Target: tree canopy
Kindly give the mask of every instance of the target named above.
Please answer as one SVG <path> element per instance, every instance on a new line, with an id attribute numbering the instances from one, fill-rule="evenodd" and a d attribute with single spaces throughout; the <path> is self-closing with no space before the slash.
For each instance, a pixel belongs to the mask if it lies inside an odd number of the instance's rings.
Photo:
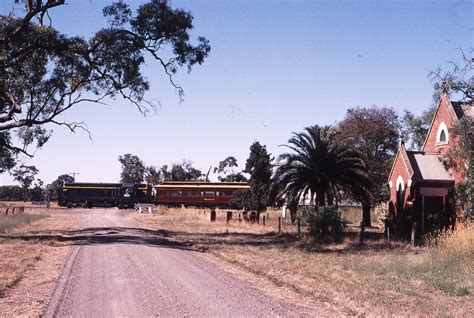
<path id="1" fill-rule="evenodd" d="M 337 139 L 334 130 L 327 126 L 320 127 L 316 125 L 306 128 L 304 132 L 294 134 L 285 146 L 292 151 L 278 156 L 277 170 L 274 177 L 274 181 L 278 186 L 280 196 L 286 195 L 292 198 L 303 198 L 307 196 L 314 198 L 316 207 L 331 205 L 340 200 L 343 192 L 349 192 L 360 195 L 367 192 L 370 182 L 367 175 L 367 168 L 364 163 L 363 156 L 357 151 L 350 147 L 341 139 Z"/>
<path id="2" fill-rule="evenodd" d="M 370 181 L 370 185 L 367 192 L 358 193 L 358 192 L 349 193 L 355 200 L 361 202 L 363 206 L 363 216 L 365 224 L 370 225 L 370 210 L 374 203 L 378 203 L 387 200 L 389 196 L 386 184 L 390 171 L 391 164 L 398 148 L 400 122 L 397 114 L 393 108 L 373 106 L 369 108 L 356 107 L 347 110 L 345 118 L 337 125 L 337 139 L 344 141 L 345 145 L 362 155 L 363 160 L 367 168 L 371 172 L 367 175 Z"/>
<path id="3" fill-rule="evenodd" d="M 265 210 L 269 203 L 269 196 L 271 183 L 272 165 L 272 160 L 271 156 L 267 151 L 265 146 L 256 141 L 250 147 L 250 151 L 249 158 L 247 159 L 244 172 L 250 174 L 249 184 L 251 189 L 238 192 L 234 201 L 235 204 L 250 210 L 255 210 L 259 212 Z"/>
<path id="4" fill-rule="evenodd" d="M 232 156 L 228 156 L 223 160 L 219 162 L 218 167 L 214 167 L 214 173 L 218 173 L 218 179 L 222 182 L 243 182 L 248 180 L 242 173 L 234 170 L 238 167 L 236 158 Z"/>
<path id="5" fill-rule="evenodd" d="M 198 36 L 196 44 L 191 43 L 190 32 L 193 27 L 191 13 L 182 9 L 173 9 L 167 0 L 152 0 L 140 6 L 134 14 L 126 2 L 118 1 L 104 8 L 103 13 L 108 22 L 108 26 L 98 31 L 90 38 L 70 36 L 53 27 L 54 22 L 45 23 L 50 11 L 65 4 L 65 0 L 51 0 L 23 1 L 15 0 L 16 3 L 24 3 L 24 16 L 17 16 L 18 10 L 12 10 L 10 14 L 0 16 L 0 173 L 14 166 L 17 154 L 24 153 L 30 155 L 27 146 L 41 147 L 51 137 L 51 131 L 43 126 L 48 123 L 67 126 L 72 132 L 84 127 L 83 122 L 69 122 L 62 115 L 71 108 L 82 103 L 104 103 L 106 99 L 120 97 L 130 102 L 144 113 L 157 107 L 144 96 L 151 86 L 142 73 L 145 57 L 153 59 L 182 99 L 183 90 L 172 78 L 179 68 L 186 67 L 189 72 L 195 64 L 202 64 L 211 50 L 207 39 Z"/>
<path id="6" fill-rule="evenodd" d="M 144 179 L 145 171 L 146 171 L 145 166 L 141 159 L 138 156 L 130 154 L 125 154 L 119 157 L 118 159 L 122 166 L 121 178 L 121 182 L 126 183 L 142 183 Z"/>

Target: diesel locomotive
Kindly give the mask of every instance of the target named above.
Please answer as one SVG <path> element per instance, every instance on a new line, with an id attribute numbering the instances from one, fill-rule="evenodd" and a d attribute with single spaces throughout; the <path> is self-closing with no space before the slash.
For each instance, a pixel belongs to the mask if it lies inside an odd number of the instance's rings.
<path id="1" fill-rule="evenodd" d="M 131 208 L 138 203 L 152 203 L 152 190 L 151 186 L 147 184 L 125 183 L 77 183 L 66 183 L 59 189 L 58 198 L 58 206 L 65 206 L 69 208 L 74 207 L 83 207 L 87 208 L 96 207 L 117 207 L 120 209 L 127 208 Z"/>

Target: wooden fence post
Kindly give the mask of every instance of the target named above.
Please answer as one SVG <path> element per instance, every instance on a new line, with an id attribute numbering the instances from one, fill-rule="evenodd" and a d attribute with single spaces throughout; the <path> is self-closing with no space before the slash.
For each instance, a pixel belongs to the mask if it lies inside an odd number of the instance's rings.
<path id="1" fill-rule="evenodd" d="M 241 214 L 239 211 L 238 218 L 240 224 L 242 220 L 241 218 Z"/>
<path id="2" fill-rule="evenodd" d="M 413 248 L 415 245 L 416 231 L 416 227 L 417 223 L 415 222 L 412 223 L 411 236 L 411 244 Z"/>
<path id="3" fill-rule="evenodd" d="M 281 217 L 278 217 L 278 233 L 281 233 Z"/>
<path id="4" fill-rule="evenodd" d="M 12 207 L 12 211 L 11 214 L 14 215 L 15 213 L 15 207 Z"/>
<path id="5" fill-rule="evenodd" d="M 226 221 L 227 225 L 232 219 L 232 213 L 231 211 L 227 211 Z"/>
<path id="6" fill-rule="evenodd" d="M 9 211 L 9 209 L 7 206 L 5 213 L 5 215 L 8 215 Z"/>
<path id="7" fill-rule="evenodd" d="M 216 220 L 216 212 L 215 210 L 211 210 L 210 219 L 211 222 L 215 222 Z"/>
<path id="8" fill-rule="evenodd" d="M 297 222 L 298 238 L 301 238 L 301 230 L 300 217 L 299 219 L 298 217 Z"/>
<path id="9" fill-rule="evenodd" d="M 262 219 L 263 223 L 263 226 L 267 225 L 266 224 L 266 217 L 264 214 Z"/>
<path id="10" fill-rule="evenodd" d="M 361 222 L 360 223 L 359 240 L 359 244 L 363 244 L 364 236 L 365 227 L 365 223 L 363 221 Z"/>

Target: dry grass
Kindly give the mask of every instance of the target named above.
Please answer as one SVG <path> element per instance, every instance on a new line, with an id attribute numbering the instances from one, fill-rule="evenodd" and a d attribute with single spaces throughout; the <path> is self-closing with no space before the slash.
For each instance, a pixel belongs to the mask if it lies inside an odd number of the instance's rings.
<path id="1" fill-rule="evenodd" d="M 197 249 L 214 255 L 270 281 L 275 285 L 304 297 L 305 300 L 328 302 L 349 315 L 359 315 L 378 316 L 382 315 L 413 316 L 463 316 L 474 311 L 474 257 L 474 231 L 472 227 L 450 235 L 445 234 L 436 246 L 412 248 L 401 242 L 388 245 L 374 233 L 363 247 L 356 245 L 356 233 L 350 228 L 341 244 L 321 244 L 304 237 L 300 240 L 296 239 L 294 227 L 287 225 L 284 233 L 276 233 L 275 215 L 270 215 L 270 222 L 265 228 L 261 225 L 235 222 L 225 225 L 225 213 L 221 213 L 216 223 L 209 223 L 209 214 L 197 209 L 159 209 L 156 215 L 143 215 L 133 214 L 134 218 L 158 230 L 170 239 L 191 244 Z"/>
<path id="2" fill-rule="evenodd" d="M 34 316 L 40 313 L 47 300 L 60 270 L 62 263 L 65 259 L 69 248 L 52 241 L 35 239 L 35 236 L 45 233 L 50 235 L 74 226 L 75 220 L 72 215 L 56 211 L 35 209 L 35 214 L 23 214 L 4 216 L 0 216 L 0 261 L 0 316 L 6 316 L 19 314 L 23 316 Z M 39 305 L 30 311 L 33 304 L 29 295 L 34 292 L 36 298 L 45 298 L 37 300 Z M 45 284 L 48 283 L 49 289 L 43 286 L 39 293 L 36 284 Z M 37 266 L 42 262 L 48 265 Z M 28 284 L 24 284 L 23 281 L 32 281 Z M 28 236 L 27 240 L 23 239 Z"/>

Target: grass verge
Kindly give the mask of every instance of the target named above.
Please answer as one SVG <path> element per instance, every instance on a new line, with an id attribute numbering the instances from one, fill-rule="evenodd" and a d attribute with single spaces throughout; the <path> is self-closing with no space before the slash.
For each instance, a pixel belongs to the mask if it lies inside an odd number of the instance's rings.
<path id="1" fill-rule="evenodd" d="M 0 215 L 0 234 L 19 227 L 42 219 L 47 217 L 47 215 L 33 214 L 29 214 L 21 213 L 23 214 L 7 215 Z"/>
<path id="2" fill-rule="evenodd" d="M 155 215 L 145 215 L 133 214 L 132 217 L 176 241 L 192 244 L 198 250 L 207 252 L 268 280 L 277 286 L 292 292 L 309 301 L 330 303 L 346 314 L 376 316 L 385 315 L 410 316 L 463 316 L 474 311 L 474 231 L 472 227 L 453 233 L 445 233 L 436 246 L 412 248 L 402 242 L 389 244 L 375 235 L 362 246 L 357 245 L 356 233 L 349 228 L 341 244 L 317 244 L 307 237 L 297 240 L 293 226 L 284 226 L 284 233 L 276 233 L 275 215 L 267 215 L 267 226 L 236 222 L 226 225 L 223 212 L 215 223 L 209 223 L 209 214 L 199 209 L 159 209 Z"/>

